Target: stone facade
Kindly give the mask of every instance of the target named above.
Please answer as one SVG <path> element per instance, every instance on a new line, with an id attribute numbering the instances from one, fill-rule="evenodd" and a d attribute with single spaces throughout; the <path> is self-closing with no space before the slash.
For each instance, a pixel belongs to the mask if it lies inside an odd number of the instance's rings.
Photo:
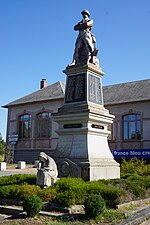
<path id="1" fill-rule="evenodd" d="M 115 120 L 117 125 L 116 138 L 115 140 L 110 140 L 109 142 L 111 149 L 150 149 L 150 100 L 148 101 L 139 101 L 131 103 L 126 103 L 110 105 L 106 105 L 106 109 L 107 107 L 109 109 L 111 113 L 115 115 Z M 131 113 L 139 113 L 141 116 L 141 121 L 142 135 L 140 140 L 123 140 L 123 130 L 122 125 L 123 121 L 122 120 L 122 116 L 126 114 L 130 114 Z"/>
<path id="2" fill-rule="evenodd" d="M 121 84 L 107 86 L 103 87 L 104 103 L 105 108 L 109 110 L 110 114 L 115 115 L 115 120 L 117 125 L 116 130 L 116 137 L 109 140 L 109 145 L 112 150 L 118 149 L 150 149 L 150 84 L 150 80 L 145 80 L 143 81 L 139 81 Z M 55 132 L 58 128 L 58 124 L 51 117 L 52 123 L 52 132 L 51 137 L 47 138 L 37 138 L 35 134 L 36 134 L 36 117 L 37 113 L 45 111 L 49 111 L 51 113 L 56 113 L 60 107 L 64 104 L 64 98 L 65 88 L 63 83 L 57 81 L 57 83 L 50 85 L 41 89 L 22 98 L 3 106 L 8 109 L 7 132 L 7 144 L 10 146 L 8 139 L 8 135 L 15 134 L 19 134 L 18 116 L 25 113 L 30 113 L 32 117 L 32 134 L 30 138 L 18 139 L 17 144 L 13 147 L 15 147 L 15 162 L 22 161 L 30 162 L 34 163 L 34 161 L 38 159 L 39 152 L 43 151 L 52 157 L 55 156 L 55 151 L 58 141 L 58 134 Z M 131 113 L 140 113 L 141 117 L 141 138 L 137 140 L 123 140 L 123 125 L 122 116 Z M 150 158 L 150 154 L 148 157 Z M 66 150 L 67 152 L 67 145 Z"/>
<path id="3" fill-rule="evenodd" d="M 36 160 L 38 159 L 39 151 L 43 151 L 52 156 L 54 151 L 56 148 L 58 140 L 58 136 L 56 132 L 55 131 L 58 127 L 57 123 L 55 122 L 54 121 L 52 115 L 51 118 L 51 136 L 47 138 L 41 137 L 37 137 L 36 124 L 36 118 L 37 114 L 41 112 L 45 112 L 54 113 L 58 111 L 58 108 L 62 106 L 64 101 L 63 96 L 64 98 L 63 92 L 61 97 L 59 90 L 58 91 L 58 98 L 52 97 L 55 99 L 51 99 L 50 93 L 49 93 L 47 89 L 48 95 L 47 93 L 48 97 L 46 95 L 42 102 L 37 100 L 37 101 L 32 102 L 33 94 L 32 94 L 28 96 L 28 100 L 29 102 L 24 104 L 20 98 L 17 102 L 10 103 L 11 106 L 8 105 L 8 113 L 7 134 L 7 143 L 10 147 L 10 144 L 8 140 L 8 135 L 13 134 L 18 134 L 19 136 L 19 124 L 18 117 L 21 115 L 26 114 L 30 114 L 31 116 L 31 137 L 29 138 L 19 138 L 14 147 L 15 147 L 15 153 L 14 157 L 16 162 L 22 160 L 32 163 Z M 43 92 L 48 87 L 42 87 L 41 91 L 37 91 L 39 96 L 41 96 Z M 54 85 L 54 86 L 50 87 L 50 89 L 60 89 L 58 85 Z M 46 99 L 49 98 L 48 100 Z"/>
<path id="4" fill-rule="evenodd" d="M 59 139 L 55 154 L 57 165 L 63 165 L 67 158 L 70 162 L 68 165 L 69 170 L 74 172 L 67 175 L 73 177 L 81 177 L 83 180 L 88 181 L 104 179 L 120 178 L 120 165 L 115 161 L 108 145 L 108 140 L 107 138 L 110 132 L 108 130 L 108 126 L 113 123 L 114 116 L 110 114 L 108 110 L 104 108 L 103 102 L 103 98 L 101 81 L 104 74 L 101 69 L 90 63 L 83 66 L 77 66 L 67 67 L 64 72 L 67 76 L 67 82 L 65 94 L 65 101 L 63 106 L 58 109 L 58 113 L 54 113 L 54 119 L 59 125 L 57 132 L 59 136 Z M 61 166 L 59 170 L 59 177 L 64 177 Z M 79 174 L 74 173 L 75 166 L 80 169 Z"/>
<path id="5" fill-rule="evenodd" d="M 57 147 L 58 136 L 55 131 L 56 130 L 58 126 L 56 122 L 54 122 L 53 118 L 51 118 L 52 122 L 52 133 L 51 137 L 47 138 L 37 138 L 36 135 L 35 125 L 36 121 L 36 117 L 37 113 L 45 111 L 45 110 L 52 113 L 57 111 L 59 107 L 63 104 L 63 98 L 62 100 L 52 101 L 54 102 L 41 103 L 31 104 L 23 106 L 15 107 L 13 107 L 13 110 L 9 110 L 8 117 L 8 122 L 9 120 L 8 126 L 7 133 L 11 134 L 16 133 L 14 134 L 18 134 L 19 130 L 18 125 L 18 116 L 27 112 L 31 114 L 32 118 L 32 125 L 31 138 L 26 139 L 20 139 L 15 146 L 15 152 L 16 160 L 19 160 L 21 154 L 22 154 L 21 151 L 27 151 L 29 155 L 28 161 L 30 158 L 32 163 L 35 159 L 32 160 L 30 156 L 31 151 L 37 151 L 37 157 L 40 151 L 52 152 L 49 154 L 52 154 L 53 150 Z M 18 156 L 19 158 L 17 158 L 17 154 Z"/>

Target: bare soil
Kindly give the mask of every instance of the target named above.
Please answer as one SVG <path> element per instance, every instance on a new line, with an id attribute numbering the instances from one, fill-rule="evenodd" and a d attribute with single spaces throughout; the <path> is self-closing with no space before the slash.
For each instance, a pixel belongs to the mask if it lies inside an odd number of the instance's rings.
<path id="1" fill-rule="evenodd" d="M 42 216 L 35 218 L 8 218 L 8 217 L 3 220 L 3 222 L 1 219 L 0 224 L 11 225 L 48 225 L 53 224 L 50 221 L 50 219 L 46 217 L 40 217 Z"/>
<path id="2" fill-rule="evenodd" d="M 15 217 L 9 217 L 6 215 L 4 216 L 0 214 L 0 224 L 11 225 L 92 225 L 96 224 L 101 225 L 112 225 L 112 223 L 103 223 L 91 221 L 80 221 L 76 220 L 68 221 L 67 222 L 62 220 L 58 220 L 55 218 L 54 218 L 47 216 L 39 216 L 35 218 L 29 218 L 24 215 L 21 215 L 23 216 L 17 218 Z M 114 222 L 113 225 L 115 225 Z"/>

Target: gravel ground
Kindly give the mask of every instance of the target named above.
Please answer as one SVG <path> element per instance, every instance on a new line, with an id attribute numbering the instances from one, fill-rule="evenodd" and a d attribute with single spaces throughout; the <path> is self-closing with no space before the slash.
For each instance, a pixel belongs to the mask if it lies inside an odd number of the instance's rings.
<path id="1" fill-rule="evenodd" d="M 101 225 L 113 225 L 110 223 L 94 223 L 89 221 L 88 223 L 88 221 L 84 222 L 74 221 L 67 222 L 63 221 L 58 221 L 52 218 L 44 216 L 40 216 L 36 218 L 8 218 L 8 216 L 4 219 L 6 220 L 2 220 L 1 216 L 0 219 L 0 224 L 11 225 L 91 225 L 95 224 L 96 225 L 96 224 Z"/>
<path id="2" fill-rule="evenodd" d="M 8 168 L 8 169 L 4 171 L 0 171 L 0 176 L 7 176 L 15 174 L 36 174 L 37 173 L 37 169 L 36 168 L 28 167 L 25 169 L 20 169 L 12 168 Z"/>
<path id="3" fill-rule="evenodd" d="M 0 220 L 0 224 L 11 225 L 50 225 L 51 223 L 50 224 L 50 219 L 46 217 L 40 217 L 42 216 L 35 218 L 13 218 L 6 216 L 8 217 L 3 217 L 4 219 L 3 221 L 1 217 Z"/>
<path id="4" fill-rule="evenodd" d="M 140 224 L 141 225 L 150 225 L 150 219 L 148 220 L 147 220 Z"/>

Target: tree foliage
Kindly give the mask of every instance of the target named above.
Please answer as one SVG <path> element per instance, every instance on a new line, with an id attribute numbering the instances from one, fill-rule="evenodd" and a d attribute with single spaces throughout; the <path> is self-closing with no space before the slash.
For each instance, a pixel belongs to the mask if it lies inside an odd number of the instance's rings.
<path id="1" fill-rule="evenodd" d="M 2 137 L 1 132 L 0 135 L 0 162 L 1 160 L 1 159 L 4 153 L 5 149 L 5 143 Z"/>

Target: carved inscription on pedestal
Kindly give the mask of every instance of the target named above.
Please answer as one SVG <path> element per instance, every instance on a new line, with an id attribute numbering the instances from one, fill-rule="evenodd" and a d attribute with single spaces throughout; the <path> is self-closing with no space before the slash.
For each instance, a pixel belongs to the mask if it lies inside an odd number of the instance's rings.
<path id="1" fill-rule="evenodd" d="M 65 103 L 77 102 L 81 101 L 85 101 L 86 99 L 86 78 L 85 73 L 81 73 L 83 74 L 71 75 L 67 77 L 67 82 L 65 98 Z"/>
<path id="2" fill-rule="evenodd" d="M 89 101 L 102 105 L 103 104 L 102 97 L 101 79 L 101 78 L 98 77 L 91 74 L 89 74 L 89 89 L 88 87 L 89 98 L 88 96 Z"/>

